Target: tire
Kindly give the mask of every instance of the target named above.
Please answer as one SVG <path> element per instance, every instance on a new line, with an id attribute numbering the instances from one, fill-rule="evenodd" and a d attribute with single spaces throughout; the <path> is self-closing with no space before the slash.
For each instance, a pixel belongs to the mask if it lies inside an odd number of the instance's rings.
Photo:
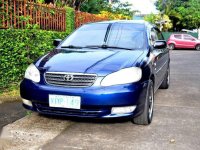
<path id="1" fill-rule="evenodd" d="M 162 83 L 159 88 L 162 89 L 168 89 L 170 84 L 170 68 L 169 66 L 163 81 L 162 82 Z"/>
<path id="2" fill-rule="evenodd" d="M 195 49 L 199 51 L 200 51 L 200 44 L 196 45 Z"/>
<path id="3" fill-rule="evenodd" d="M 143 113 L 139 116 L 136 117 L 132 119 L 132 122 L 139 125 L 149 125 L 152 121 L 153 116 L 154 100 L 154 86 L 152 80 L 150 80 L 149 83 L 146 96 L 144 109 Z"/>
<path id="4" fill-rule="evenodd" d="M 168 47 L 170 50 L 174 50 L 175 49 L 175 45 L 172 43 L 168 45 Z"/>

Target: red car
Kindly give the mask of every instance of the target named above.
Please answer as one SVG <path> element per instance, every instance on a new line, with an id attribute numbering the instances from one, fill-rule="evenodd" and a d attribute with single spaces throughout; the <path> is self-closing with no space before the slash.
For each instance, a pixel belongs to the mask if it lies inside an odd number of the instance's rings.
<path id="1" fill-rule="evenodd" d="M 185 48 L 185 49 L 189 48 L 193 49 L 200 50 L 200 40 L 199 40 L 196 38 L 188 34 L 172 34 L 168 40 L 167 44 L 168 44 L 169 49 L 173 49 L 172 50 L 176 48 Z"/>

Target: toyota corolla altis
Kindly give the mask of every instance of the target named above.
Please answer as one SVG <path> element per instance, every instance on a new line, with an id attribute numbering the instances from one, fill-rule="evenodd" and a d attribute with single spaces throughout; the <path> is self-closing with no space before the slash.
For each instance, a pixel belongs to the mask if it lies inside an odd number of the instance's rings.
<path id="1" fill-rule="evenodd" d="M 166 42 L 158 28 L 144 21 L 110 21 L 106 22 L 102 22 L 86 24 L 80 27 L 63 41 L 58 39 L 53 42 L 56 48 L 36 61 L 27 68 L 24 78 L 20 86 L 20 91 L 23 102 L 23 106 L 27 109 L 44 114 L 75 117 L 104 118 L 129 117 L 133 123 L 146 125 L 151 123 L 153 115 L 154 101 L 154 93 L 159 88 L 167 89 L 169 87 L 170 65 L 169 53 Z"/>

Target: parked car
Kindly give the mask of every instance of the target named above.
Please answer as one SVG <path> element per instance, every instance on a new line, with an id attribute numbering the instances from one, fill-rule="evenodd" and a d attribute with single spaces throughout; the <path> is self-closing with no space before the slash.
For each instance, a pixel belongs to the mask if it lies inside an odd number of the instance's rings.
<path id="1" fill-rule="evenodd" d="M 172 34 L 168 40 L 167 44 L 168 44 L 169 49 L 173 50 L 173 49 L 177 48 L 181 48 L 188 49 L 186 48 L 200 50 L 200 40 L 199 40 L 192 36 L 188 34 L 184 34 L 186 33 L 182 34 Z"/>
<path id="2" fill-rule="evenodd" d="M 78 29 L 64 40 L 62 42 L 58 39 L 54 41 L 55 49 L 42 57 L 34 63 L 29 66 L 25 72 L 25 76 L 20 86 L 20 92 L 23 102 L 23 106 L 27 109 L 38 112 L 42 114 L 56 115 L 63 116 L 89 118 L 105 118 L 128 117 L 133 123 L 145 125 L 150 124 L 153 116 L 154 100 L 154 94 L 159 87 L 165 89 L 169 88 L 170 72 L 170 64 L 169 51 L 167 48 L 167 44 L 158 28 L 144 21 L 110 21 L 106 22 L 91 23 L 84 25 Z"/>

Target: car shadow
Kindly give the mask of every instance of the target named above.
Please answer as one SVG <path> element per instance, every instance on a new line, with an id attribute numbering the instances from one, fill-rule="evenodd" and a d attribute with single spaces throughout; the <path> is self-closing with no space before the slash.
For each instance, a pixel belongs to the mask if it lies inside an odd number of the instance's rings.
<path id="1" fill-rule="evenodd" d="M 177 49 L 177 48 L 171 51 L 177 51 L 175 50 L 180 51 L 197 51 L 199 50 L 193 49 L 187 49 L 181 48 L 183 49 Z"/>
<path id="2" fill-rule="evenodd" d="M 38 114 L 39 116 L 51 119 L 64 120 L 62 121 L 66 120 L 64 121 L 70 121 L 82 123 L 92 123 L 96 124 L 97 123 L 109 124 L 129 122 L 130 120 L 130 118 L 129 117 L 117 118 L 87 118 L 71 117 L 60 116 L 50 115 L 42 114 Z"/>

